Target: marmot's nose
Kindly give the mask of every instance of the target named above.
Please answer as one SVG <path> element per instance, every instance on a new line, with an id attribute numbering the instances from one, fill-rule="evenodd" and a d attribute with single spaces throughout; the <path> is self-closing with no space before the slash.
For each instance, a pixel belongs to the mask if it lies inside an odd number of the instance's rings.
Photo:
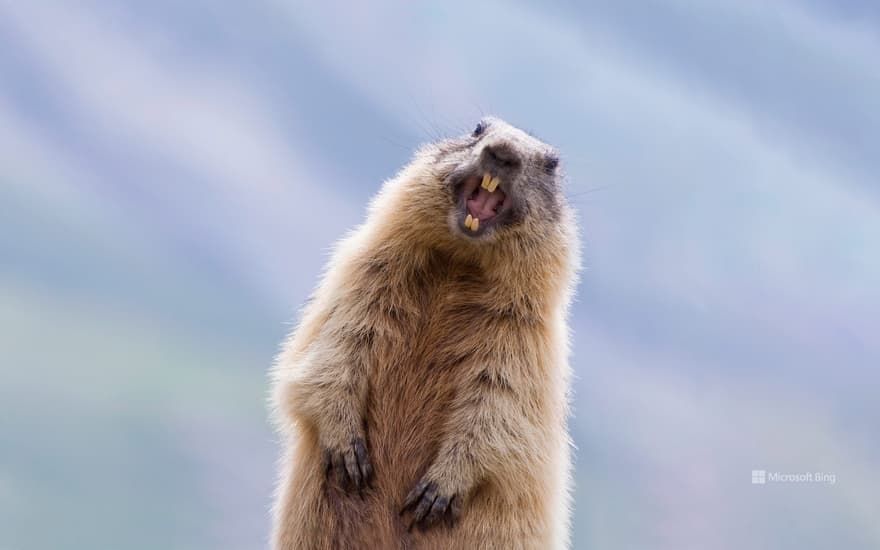
<path id="1" fill-rule="evenodd" d="M 481 162 L 484 168 L 490 172 L 495 173 L 512 170 L 518 168 L 521 164 L 521 159 L 515 148 L 507 143 L 501 142 L 490 144 L 485 146 L 481 154 Z"/>

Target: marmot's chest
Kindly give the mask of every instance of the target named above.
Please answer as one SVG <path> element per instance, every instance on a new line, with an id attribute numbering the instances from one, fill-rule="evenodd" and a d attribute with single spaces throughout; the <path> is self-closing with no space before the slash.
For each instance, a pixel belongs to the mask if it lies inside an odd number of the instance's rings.
<path id="1" fill-rule="evenodd" d="M 449 375 L 478 352 L 492 346 L 490 340 L 508 337 L 504 329 L 509 319 L 510 305 L 505 309 L 507 297 L 496 289 L 488 288 L 486 280 L 473 272 L 444 277 L 429 286 L 417 286 L 409 288 L 406 302 L 410 305 L 404 315 L 399 310 L 387 313 L 380 323 L 395 328 L 385 333 L 388 337 L 375 342 L 374 366 L 378 375 L 391 377 L 410 376 L 415 373 L 434 379 Z M 433 381 L 423 381 L 427 386 Z"/>
<path id="2" fill-rule="evenodd" d="M 479 349 L 479 343 L 476 337 L 480 326 L 484 326 L 485 307 L 475 298 L 475 289 L 468 285 L 445 285 L 430 296 L 423 296 L 419 308 L 406 315 L 384 320 L 395 323 L 400 331 L 386 338 L 378 338 L 373 344 L 369 378 L 370 403 L 367 421 L 379 447 L 389 449 L 389 460 L 396 458 L 401 434 L 408 434 L 406 440 L 420 442 L 423 446 L 417 454 L 424 454 L 417 462 L 427 462 L 435 451 L 434 445 L 441 440 L 450 405 L 464 382 L 464 372 Z M 406 467 L 401 463 L 388 467 L 399 468 Z"/>

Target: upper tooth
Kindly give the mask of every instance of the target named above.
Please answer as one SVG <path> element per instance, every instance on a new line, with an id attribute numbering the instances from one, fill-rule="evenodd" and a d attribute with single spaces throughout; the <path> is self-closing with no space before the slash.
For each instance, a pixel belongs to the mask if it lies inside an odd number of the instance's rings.
<path id="1" fill-rule="evenodd" d="M 483 176 L 481 187 L 488 189 L 490 184 L 491 176 L 489 173 L 485 173 Z"/>
<path id="2" fill-rule="evenodd" d="M 495 177 L 491 179 L 487 188 L 490 192 L 494 192 L 495 190 L 498 186 L 500 182 L 499 177 Z"/>
<path id="3" fill-rule="evenodd" d="M 472 219 L 472 222 L 470 228 L 475 233 L 478 229 L 480 219 L 476 217 Z"/>

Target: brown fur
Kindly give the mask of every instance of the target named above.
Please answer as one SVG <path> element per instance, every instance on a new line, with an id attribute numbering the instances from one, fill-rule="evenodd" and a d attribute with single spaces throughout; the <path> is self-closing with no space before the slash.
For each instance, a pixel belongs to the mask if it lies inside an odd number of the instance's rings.
<path id="1" fill-rule="evenodd" d="M 424 147 L 399 175 L 387 182 L 372 204 L 366 223 L 341 242 L 299 325 L 280 353 L 274 370 L 273 405 L 287 447 L 275 510 L 274 549 L 560 549 L 568 546 L 569 486 L 569 443 L 566 427 L 568 379 L 566 314 L 577 263 L 576 227 L 560 191 L 558 175 L 540 176 L 553 194 L 550 200 L 524 187 L 516 192 L 527 202 L 518 221 L 476 240 L 455 229 L 448 180 L 458 167 L 472 165 L 484 143 L 512 142 L 526 158 L 520 185 L 528 186 L 537 161 L 550 148 L 502 121 L 492 120 L 492 129 L 482 142 L 466 137 Z M 457 494 L 462 516 L 456 524 L 407 531 L 407 518 L 399 513 L 408 492 L 425 476 L 433 480 L 448 494 Z M 370 487 L 358 495 L 323 477 L 322 450 L 345 448 L 355 436 L 366 440 L 375 474 Z"/>

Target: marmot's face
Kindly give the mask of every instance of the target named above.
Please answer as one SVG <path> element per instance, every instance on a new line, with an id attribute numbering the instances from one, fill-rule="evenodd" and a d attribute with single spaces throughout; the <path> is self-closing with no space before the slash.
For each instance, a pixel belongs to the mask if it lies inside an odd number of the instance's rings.
<path id="1" fill-rule="evenodd" d="M 482 119 L 471 134 L 438 144 L 438 161 L 447 169 L 445 181 L 452 205 L 448 218 L 449 224 L 455 233 L 475 241 L 492 241 L 515 235 L 521 231 L 536 232 L 549 231 L 559 219 L 562 199 L 561 176 L 557 173 L 558 157 L 553 149 L 530 135 L 497 118 Z"/>

